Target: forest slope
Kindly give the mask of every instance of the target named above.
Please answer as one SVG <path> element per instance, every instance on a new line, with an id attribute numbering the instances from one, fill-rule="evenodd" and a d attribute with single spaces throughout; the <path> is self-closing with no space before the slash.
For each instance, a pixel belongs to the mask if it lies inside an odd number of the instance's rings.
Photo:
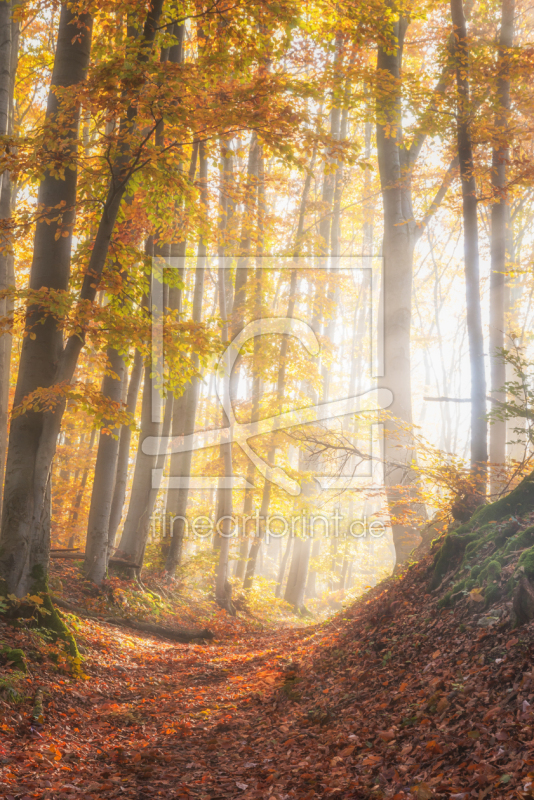
<path id="1" fill-rule="evenodd" d="M 75 680 L 55 671 L 50 660 L 29 664 L 29 674 L 11 685 L 22 697 L 15 703 L 4 679 L 0 749 L 1 782 L 6 798 L 200 798 L 382 798 L 530 798 L 534 773 L 532 645 L 534 641 L 534 622 L 514 627 L 512 594 L 529 573 L 534 514 L 518 506 L 524 512 L 510 519 L 510 507 L 482 512 L 399 578 L 387 580 L 328 623 L 314 628 L 257 632 L 238 622 L 217 634 L 213 643 L 177 644 L 137 635 L 93 621 L 77 621 L 78 639 L 85 651 L 82 668 L 88 679 Z M 12 630 L 1 626 L 1 639 L 25 647 L 29 633 Z M 43 691 L 43 718 L 35 721 L 34 700 Z"/>

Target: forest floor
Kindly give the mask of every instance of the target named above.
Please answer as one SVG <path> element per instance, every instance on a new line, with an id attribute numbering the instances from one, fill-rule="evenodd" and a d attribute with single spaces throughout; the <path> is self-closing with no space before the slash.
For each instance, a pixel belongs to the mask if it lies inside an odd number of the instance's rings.
<path id="1" fill-rule="evenodd" d="M 472 590 L 451 608 L 439 607 L 442 589 L 429 593 L 428 584 L 433 571 L 431 554 L 399 577 L 385 581 L 328 622 L 316 626 L 259 630 L 240 618 L 215 627 L 213 641 L 177 644 L 91 620 L 69 618 L 83 651 L 82 676 L 68 676 L 69 662 L 59 649 L 55 653 L 33 632 L 0 624 L 0 641 L 27 651 L 28 675 L 14 674 L 7 664 L 1 669 L 0 796 L 9 800 L 84 798 L 168 798 L 282 800 L 289 798 L 412 798 L 416 800 L 532 797 L 534 772 L 534 682 L 532 670 L 534 622 L 513 630 L 509 598 L 485 606 Z M 43 697 L 43 715 L 35 721 L 35 697 Z M 521 531 L 533 520 L 520 520 Z"/>

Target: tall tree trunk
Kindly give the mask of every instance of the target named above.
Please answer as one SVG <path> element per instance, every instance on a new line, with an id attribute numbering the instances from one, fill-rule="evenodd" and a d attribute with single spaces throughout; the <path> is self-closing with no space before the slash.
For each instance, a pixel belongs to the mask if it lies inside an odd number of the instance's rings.
<path id="1" fill-rule="evenodd" d="M 86 79 L 89 60 L 92 26 L 92 17 L 88 14 L 75 15 L 67 6 L 62 5 L 54 63 L 46 114 L 46 122 L 52 127 L 61 113 L 61 125 L 56 134 L 70 166 L 60 178 L 56 172 L 47 172 L 39 187 L 38 204 L 43 210 L 35 229 L 34 250 L 30 276 L 30 288 L 66 291 L 69 283 L 72 232 L 75 219 L 77 176 L 74 161 L 76 152 L 74 143 L 78 134 L 79 102 L 55 91 L 75 86 Z M 19 596 L 26 594 L 48 569 L 50 533 L 49 524 L 50 516 L 49 509 L 51 457 L 45 476 L 41 476 L 39 496 L 36 503 L 34 488 L 37 458 L 45 421 L 45 413 L 27 412 L 13 420 L 10 429 L 0 544 L 0 574 L 10 591 Z M 37 388 L 51 386 L 56 378 L 57 362 L 62 349 L 63 339 L 60 327 L 52 316 L 46 317 L 37 305 L 28 308 L 25 329 L 33 335 L 24 337 L 22 347 L 15 398 L 15 406 Z M 63 206 L 65 210 L 58 221 L 56 209 Z"/>
<path id="2" fill-rule="evenodd" d="M 90 470 L 89 465 L 86 464 L 84 468 L 81 481 L 77 491 L 75 500 L 71 512 L 69 523 L 69 529 L 73 529 L 76 525 L 79 515 L 81 505 Z M 96 437 L 96 430 L 93 428 L 90 435 L 87 456 L 89 456 L 93 448 Z M 70 548 L 75 546 L 76 534 L 73 530 L 70 535 L 68 546 Z"/>
<path id="3" fill-rule="evenodd" d="M 128 468 L 132 430 L 130 425 L 124 424 L 121 429 L 117 461 L 117 468 L 109 521 L 109 543 L 110 549 L 114 547 L 117 533 L 123 513 L 128 477 Z M 126 410 L 134 419 L 143 369 L 143 362 L 141 353 L 136 349 L 134 356 L 128 388 L 126 404 Z"/>
<path id="4" fill-rule="evenodd" d="M 484 345 L 481 315 L 477 206 L 476 186 L 469 120 L 470 115 L 469 94 L 469 58 L 466 22 L 462 0 L 451 0 L 451 12 L 455 38 L 454 51 L 456 63 L 456 78 L 458 95 L 457 142 L 461 177 L 464 237 L 464 262 L 466 289 L 467 324 L 471 372 L 471 465 L 473 474 L 477 479 L 477 492 L 485 497 L 488 453 L 487 448 L 486 385 L 484 358 Z"/>
<path id="5" fill-rule="evenodd" d="M 255 132 L 251 135 L 247 164 L 247 172 L 244 190 L 244 205 L 232 307 L 227 306 L 231 293 L 227 283 L 229 277 L 227 269 L 219 268 L 219 309 L 221 317 L 225 322 L 222 332 L 223 340 L 232 339 L 242 328 L 244 323 L 249 270 L 249 262 L 252 239 L 253 213 L 255 208 L 258 189 L 257 181 L 261 149 Z M 224 536 L 219 536 L 216 532 L 213 543 L 219 550 L 219 562 L 217 573 L 218 601 L 233 614 L 234 610 L 231 598 L 231 587 L 228 579 L 228 564 L 229 542 L 223 543 Z M 222 195 L 221 200 L 221 219 L 223 223 L 221 230 L 223 243 L 219 251 L 223 263 L 226 254 L 225 241 L 228 237 L 226 230 L 234 206 Z M 218 508 L 217 518 L 231 514 L 232 502 L 232 490 L 220 488 L 218 492 L 217 504 Z M 240 546 L 240 557 L 237 564 L 236 573 L 239 578 L 244 573 L 247 561 L 248 541 L 244 531 L 244 538 Z M 222 445 L 221 450 L 225 474 L 230 475 L 232 471 L 231 446 Z M 239 365 L 230 377 L 230 398 L 235 397 L 239 376 Z M 249 515 L 252 509 L 253 490 L 247 490 L 245 497 L 244 514 Z M 257 413 L 258 397 L 253 391 L 252 420 Z M 254 474 L 253 465 L 249 465 L 247 476 L 251 481 Z M 226 519 L 223 534 L 231 529 Z M 223 414 L 223 425 L 229 423 Z"/>
<path id="6" fill-rule="evenodd" d="M 24 594 L 33 582 L 32 574 L 41 577 L 47 572 L 49 553 L 49 516 L 50 474 L 66 403 L 65 399 L 59 399 L 53 411 L 20 416 L 18 426 L 11 426 L 5 484 L 1 539 L 0 575 L 14 592 Z M 106 261 L 119 210 L 131 176 L 132 159 L 136 160 L 137 154 L 132 152 L 131 137 L 138 112 L 137 95 L 145 84 L 141 83 L 134 91 L 121 126 L 117 159 L 112 166 L 112 175 L 79 296 L 81 305 L 93 302 Z M 56 222 L 49 226 L 42 222 L 38 223 L 30 284 L 34 288 L 67 288 L 70 257 L 72 222 L 76 192 L 76 178 L 74 170 L 66 170 L 64 181 L 47 176 L 41 186 L 52 189 L 59 185 L 63 187 L 61 192 L 43 191 L 44 205 L 57 207 L 59 202 L 67 202 L 61 226 L 68 235 L 55 241 Z M 85 330 L 74 332 L 61 350 L 61 335 L 55 322 L 50 320 L 37 328 L 36 339 L 25 338 L 26 353 L 21 360 L 18 383 L 20 400 L 34 388 L 70 382 L 74 375 L 80 353 L 85 343 Z M 79 17 L 84 24 L 76 36 L 72 37 L 71 12 L 63 8 L 55 64 L 60 65 L 61 85 L 76 84 L 86 74 L 92 20 L 87 14 Z M 137 63 L 142 66 L 149 59 L 164 1 L 154 0 L 137 43 Z M 73 125 L 63 114 L 61 130 L 68 140 L 76 136 L 79 108 L 76 104 Z M 37 321 L 35 308 L 28 311 L 28 325 Z M 54 91 L 49 95 L 52 111 L 58 106 Z M 67 192 L 64 187 L 73 184 L 74 191 Z M 51 258 L 57 251 L 58 259 Z M 45 246 L 49 238 L 51 247 Z"/>
<path id="7" fill-rule="evenodd" d="M 177 489 L 169 489 L 167 510 L 168 510 L 171 539 L 165 566 L 166 571 L 172 575 L 180 562 L 182 550 L 189 490 L 187 485 Z M 173 435 L 189 435 L 194 432 L 199 390 L 199 379 L 193 376 L 190 385 L 185 389 L 182 402 L 176 401 L 173 425 Z M 203 299 L 206 255 L 207 250 L 205 241 L 201 238 L 198 245 L 193 298 L 192 321 L 198 323 L 202 320 L 202 303 Z M 205 143 L 201 141 L 199 149 L 200 202 L 207 211 L 208 199 L 207 187 L 208 173 L 208 164 Z M 192 450 L 180 454 L 179 469 L 182 477 L 187 479 L 191 474 Z M 172 474 L 175 475 L 176 461 L 171 461 Z M 198 357 L 193 353 L 193 362 L 198 368 Z M 176 411 L 183 417 L 181 421 Z"/>
<path id="8" fill-rule="evenodd" d="M 13 109 L 15 78 L 18 59 L 19 23 L 12 20 L 13 3 L 9 0 L 0 4 L 0 135 L 12 134 L 13 128 Z M 10 173 L 6 170 L 1 177 L 0 196 L 0 293 L 15 284 L 14 265 L 14 255 L 12 251 L 12 235 L 10 229 L 10 222 L 12 214 L 13 190 Z M 12 335 L 7 332 L 0 336 L 0 512 L 1 514 L 8 431 L 8 420 Z M 13 300 L 3 298 L 0 302 L 0 317 L 10 315 L 13 310 Z"/>
<path id="9" fill-rule="evenodd" d="M 317 595 L 317 570 L 315 567 L 315 561 L 318 557 L 320 553 L 321 543 L 321 539 L 316 535 L 312 541 L 310 556 L 310 564 L 311 568 L 309 569 L 305 588 L 305 598 L 315 598 Z"/>
<path id="10" fill-rule="evenodd" d="M 214 538 L 214 545 L 218 548 L 219 554 L 215 580 L 215 596 L 217 604 L 235 616 L 235 608 L 232 602 L 231 585 L 228 579 L 229 565 L 230 538 L 232 534 L 232 526 L 231 517 L 233 509 L 233 500 L 232 489 L 220 487 L 218 491 L 217 531 Z M 225 235 L 228 219 L 228 210 L 225 192 L 229 167 L 227 158 L 223 158 L 223 168 L 224 176 L 220 201 L 220 221 L 219 225 L 221 241 L 219 245 L 218 294 L 219 310 L 223 325 L 221 333 L 223 341 L 228 341 L 229 335 L 226 282 L 228 273 L 225 267 Z M 243 321 L 245 300 L 247 268 L 242 270 L 245 274 L 245 282 L 241 283 L 241 296 L 238 291 L 238 277 L 236 273 L 236 292 L 235 297 L 240 306 L 234 319 L 235 328 L 232 332 L 232 336 L 239 331 Z M 227 476 L 232 474 L 232 443 L 228 442 L 220 446 L 224 472 Z M 247 189 L 254 171 L 252 165 L 256 159 L 255 152 L 258 146 L 254 135 L 249 154 L 249 166 L 247 174 Z M 229 426 L 229 420 L 224 410 L 221 418 L 223 427 Z M 223 398 L 224 403 L 232 403 L 231 392 L 228 388 L 229 397 Z M 250 233 L 246 238 L 250 244 Z M 229 387 L 229 381 L 225 384 Z"/>
<path id="11" fill-rule="evenodd" d="M 277 580 L 275 591 L 275 597 L 279 598 L 281 594 L 285 573 L 287 565 L 291 551 L 291 547 L 293 542 L 293 537 L 289 536 L 280 565 Z"/>
<path id="12" fill-rule="evenodd" d="M 311 546 L 312 540 L 308 538 L 305 539 L 295 538 L 293 550 L 293 554 L 289 571 L 287 584 L 284 595 L 284 599 L 299 611 L 304 608 L 304 596 L 309 563 Z"/>
<path id="13" fill-rule="evenodd" d="M 147 363 L 144 369 L 143 389 L 139 443 L 136 458 L 129 506 L 120 541 L 116 555 L 136 565 L 141 565 L 141 558 L 150 527 L 149 500 L 152 489 L 153 471 L 156 467 L 157 461 L 157 456 L 143 454 L 142 443 L 146 437 L 151 436 L 158 437 L 161 432 L 161 424 L 152 420 L 152 365 Z"/>
<path id="14" fill-rule="evenodd" d="M 184 434 L 184 408 L 186 396 L 183 392 L 179 396 L 176 392 L 173 396 L 173 401 L 171 428 L 173 439 Z M 177 491 L 167 488 L 166 503 L 166 514 L 169 518 L 169 531 L 172 538 L 174 526 L 172 520 L 172 516 L 181 516 L 177 513 L 181 507 L 181 501 Z M 170 480 L 175 477 L 184 476 L 184 453 L 171 453 L 170 460 Z M 181 232 L 183 240 L 171 244 L 171 258 L 176 259 L 184 258 L 187 247 L 187 226 Z M 177 314 L 181 314 L 182 308 L 182 289 L 178 287 L 170 287 L 170 309 Z M 197 168 L 199 148 L 199 141 L 194 141 L 192 148 L 188 177 L 190 182 L 193 183 Z M 175 544 L 176 550 L 174 558 L 176 565 L 173 572 L 181 561 L 183 550 L 183 533 Z M 167 562 L 170 547 L 172 543 L 164 540 L 162 544 L 162 554 Z M 179 267 L 179 276 L 182 281 L 184 277 L 184 267 Z M 177 529 L 176 533 L 177 537 L 179 533 Z"/>
<path id="15" fill-rule="evenodd" d="M 109 553 L 108 546 L 110 514 L 116 475 L 120 428 L 111 429 L 111 421 L 106 421 L 101 429 L 96 461 L 88 523 L 84 570 L 87 577 L 99 586 L 106 574 Z M 109 348 L 107 354 L 109 364 L 106 368 L 102 390 L 103 395 L 113 403 L 121 404 L 125 369 L 124 357 L 114 348 Z"/>
<path id="16" fill-rule="evenodd" d="M 497 411 L 506 398 L 503 388 L 506 381 L 506 368 L 502 353 L 504 345 L 505 313 L 506 236 L 508 198 L 506 189 L 509 152 L 507 141 L 508 125 L 507 117 L 510 107 L 509 52 L 513 45 L 514 29 L 515 0 L 503 0 L 502 7 L 496 99 L 497 107 L 494 123 L 495 127 L 492 166 L 492 186 L 494 194 L 491 216 L 491 262 L 490 285 L 490 353 L 492 410 Z M 490 479 L 490 494 L 494 495 L 500 492 L 504 484 L 498 466 L 503 465 L 506 457 L 506 420 L 495 419 L 490 426 L 489 460 L 492 465 Z"/>
<path id="17" fill-rule="evenodd" d="M 377 127 L 376 131 L 378 158 L 383 204 L 384 233 L 383 238 L 383 258 L 384 270 L 381 300 L 384 310 L 384 374 L 378 381 L 379 386 L 388 387 L 393 393 L 393 402 L 389 410 L 394 418 L 405 426 L 412 426 L 412 411 L 410 341 L 413 259 L 415 243 L 415 228 L 411 197 L 410 174 L 402 154 L 401 109 L 400 103 L 401 71 L 404 38 L 408 23 L 404 17 L 392 23 L 394 40 L 389 48 L 379 47 L 377 59 L 378 77 L 389 82 L 392 88 L 387 96 L 381 93 L 377 102 Z M 413 528 L 396 521 L 407 511 L 398 487 L 409 487 L 411 477 L 407 467 L 394 467 L 399 461 L 400 446 L 404 448 L 406 466 L 413 460 L 413 446 L 409 434 L 403 435 L 393 419 L 385 424 L 386 489 L 391 517 L 397 564 L 403 563 L 415 545 L 416 539 Z"/>

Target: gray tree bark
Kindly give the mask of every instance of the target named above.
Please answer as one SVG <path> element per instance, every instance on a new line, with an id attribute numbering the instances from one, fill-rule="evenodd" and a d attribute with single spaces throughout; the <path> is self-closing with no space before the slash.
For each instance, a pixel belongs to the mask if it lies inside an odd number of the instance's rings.
<path id="1" fill-rule="evenodd" d="M 458 96 L 457 141 L 461 178 L 464 236 L 464 268 L 465 272 L 467 323 L 471 372 L 471 467 L 478 484 L 477 491 L 485 496 L 488 453 L 487 447 L 486 384 L 484 361 L 484 344 L 481 315 L 477 205 L 476 186 L 469 120 L 470 113 L 469 82 L 469 54 L 467 40 L 467 27 L 464 13 L 463 0 L 451 0 L 451 12 L 455 38 L 454 51 L 456 63 L 456 77 Z"/>
<path id="2" fill-rule="evenodd" d="M 171 538 L 165 566 L 166 572 L 173 575 L 180 561 L 182 552 L 185 527 L 185 519 L 189 494 L 188 485 L 182 488 L 169 489 L 167 507 Z M 182 397 L 176 399 L 173 417 L 173 435 L 188 435 L 194 433 L 199 391 L 199 378 L 193 377 L 190 384 L 185 389 Z M 204 289 L 205 267 L 207 250 L 205 241 L 201 238 L 198 244 L 193 297 L 192 321 L 198 323 L 202 321 L 202 305 Z M 199 144 L 199 164 L 200 202 L 207 210 L 208 198 L 208 163 L 205 142 Z M 171 461 L 171 474 L 176 476 L 176 467 L 182 477 L 188 478 L 191 472 L 192 450 L 179 454 L 181 458 Z M 193 353 L 192 358 L 195 368 L 199 365 L 197 356 Z"/>
<path id="3" fill-rule="evenodd" d="M 48 459 L 47 469 L 38 475 L 37 460 L 45 425 L 45 413 L 28 412 L 13 420 L 10 429 L 0 542 L 0 577 L 4 579 L 10 591 L 19 596 L 25 595 L 48 568 L 50 533 L 50 474 L 53 450 Z M 37 290 L 44 288 L 63 290 L 68 289 L 73 226 L 75 215 L 77 177 L 75 169 L 67 168 L 62 177 L 47 171 L 39 187 L 38 202 L 43 211 L 35 229 L 34 250 L 30 276 L 30 288 Z M 93 18 L 87 14 L 75 15 L 65 4 L 61 11 L 53 72 L 46 114 L 46 123 L 52 131 L 59 111 L 62 115 L 61 127 L 57 129 L 56 136 L 63 146 L 67 161 L 73 166 L 76 154 L 75 143 L 78 133 L 79 105 L 77 101 L 59 100 L 54 89 L 72 87 L 85 80 L 88 68 Z M 56 321 L 50 316 L 45 318 L 37 305 L 27 310 L 25 330 L 36 337 L 25 336 L 23 341 L 15 397 L 15 406 L 37 388 L 51 386 L 55 381 L 58 360 L 62 350 L 62 334 Z M 61 218 L 57 220 L 57 207 L 65 208 Z M 40 489 L 35 493 L 36 478 Z"/>
<path id="4" fill-rule="evenodd" d="M 414 478 L 408 467 L 414 457 L 413 446 L 410 435 L 402 433 L 402 426 L 412 426 L 412 408 L 410 342 L 413 260 L 417 229 L 412 208 L 411 173 L 425 139 L 424 134 L 418 135 L 409 149 L 403 147 L 401 119 L 401 71 L 404 39 L 409 20 L 401 17 L 392 23 L 392 40 L 390 48 L 379 47 L 377 58 L 377 75 L 394 87 L 392 92 L 379 94 L 376 107 L 377 121 L 376 136 L 384 218 L 383 253 L 384 276 L 381 296 L 384 312 L 384 376 L 378 379 L 378 385 L 389 388 L 393 393 L 394 400 L 389 410 L 394 419 L 385 422 L 386 491 L 391 518 L 397 564 L 403 564 L 418 540 L 413 527 L 401 521 L 407 510 L 404 493 L 410 493 Z M 403 449 L 405 465 L 396 466 Z M 401 422 L 400 431 L 395 419 Z M 440 82 L 438 89 L 444 88 Z"/>
<path id="5" fill-rule="evenodd" d="M 11 426 L 5 482 L 1 539 L 0 574 L 14 593 L 26 593 L 36 580 L 42 581 L 48 570 L 50 528 L 50 474 L 66 403 L 62 398 L 53 409 L 37 415 L 25 413 L 18 426 Z M 139 110 L 134 95 L 122 122 L 118 157 L 112 166 L 112 175 L 79 297 L 81 303 L 94 302 L 98 284 L 105 265 L 119 209 L 131 176 L 133 152 L 130 137 Z M 62 350 L 61 336 L 54 321 L 47 325 L 39 325 L 35 340 L 25 339 L 28 355 L 21 357 L 18 385 L 20 400 L 33 388 L 71 382 L 79 357 L 85 342 L 85 330 L 71 335 Z M 36 243 L 30 283 L 32 287 L 67 288 L 70 263 L 70 237 L 61 236 L 55 244 L 59 250 L 57 260 L 50 257 L 55 251 L 46 248 L 47 237 L 54 239 L 54 227 L 41 222 L 36 229 Z M 92 20 L 87 14 L 79 16 L 83 24 L 78 35 L 73 37 L 69 11 L 63 7 L 56 55 L 61 85 L 70 86 L 86 73 Z M 49 176 L 43 181 L 45 206 L 56 206 L 68 196 L 62 223 L 67 233 L 73 231 L 69 214 L 73 214 L 76 184 L 74 171 L 67 169 L 64 180 L 56 181 Z M 155 0 L 147 14 L 142 35 L 138 41 L 137 61 L 141 66 L 149 58 L 164 0 Z M 68 142 L 76 135 L 79 109 L 76 105 L 72 126 L 64 121 L 61 129 Z M 59 192 L 58 203 L 52 203 L 56 183 L 70 187 L 74 179 L 74 192 L 63 189 Z M 32 327 L 37 312 L 31 308 L 28 313 L 28 324 Z M 49 98 L 53 112 L 57 105 L 56 95 L 52 91 Z M 47 232 L 39 233 L 46 226 Z"/>
<path id="6" fill-rule="evenodd" d="M 275 590 L 275 597 L 279 598 L 281 594 L 285 573 L 291 550 L 293 539 L 289 536 L 280 565 Z"/>
<path id="7" fill-rule="evenodd" d="M 515 0 L 503 0 L 502 5 L 496 97 L 498 107 L 494 121 L 496 142 L 493 147 L 492 166 L 492 186 L 494 194 L 491 216 L 490 319 L 489 341 L 490 349 L 492 411 L 497 411 L 500 403 L 506 402 L 506 393 L 502 390 L 506 380 L 506 368 L 502 353 L 504 345 L 505 315 L 505 287 L 508 195 L 506 190 L 509 150 L 507 141 L 508 123 L 507 115 L 510 108 L 509 52 L 513 45 L 514 29 Z M 490 476 L 490 495 L 498 494 L 504 486 L 498 465 L 504 465 L 506 454 L 506 420 L 492 420 L 490 428 L 489 460 L 492 466 Z"/>
<path id="8" fill-rule="evenodd" d="M 18 60 L 19 23 L 12 20 L 13 6 L 12 0 L 8 0 L 0 4 L 0 135 L 4 136 L 13 132 L 13 107 L 16 69 Z M 5 171 L 0 177 L 0 293 L 15 284 L 14 265 L 14 255 L 12 249 L 12 234 L 10 230 L 10 222 L 12 214 L 13 188 L 9 172 Z M 7 450 L 8 429 L 9 391 L 10 386 L 12 338 L 11 333 L 5 332 L 0 338 L 0 511 L 2 506 L 5 462 Z M 9 317 L 13 310 L 13 300 L 9 298 L 0 299 L 0 316 Z"/>
<path id="9" fill-rule="evenodd" d="M 305 539 L 295 538 L 292 557 L 288 577 L 287 583 L 284 595 L 284 599 L 296 609 L 300 611 L 304 608 L 304 598 L 310 555 L 312 540 L 308 538 Z"/>
<path id="10" fill-rule="evenodd" d="M 150 527 L 149 500 L 152 489 L 153 470 L 157 463 L 157 455 L 147 455 L 142 452 L 142 443 L 147 436 L 159 436 L 161 432 L 161 426 L 159 422 L 154 422 L 152 415 L 152 381 L 151 377 L 152 367 L 149 362 L 144 368 L 143 390 L 139 441 L 135 464 L 130 502 L 119 545 L 115 555 L 137 565 L 141 564 L 141 558 Z"/>
<path id="11" fill-rule="evenodd" d="M 76 498 L 72 508 L 69 523 L 69 528 L 72 531 L 70 537 L 68 545 L 69 548 L 74 547 L 76 538 L 76 533 L 72 530 L 75 526 L 77 522 L 82 501 L 89 474 L 89 465 L 86 465 L 83 471 L 81 481 L 76 494 Z M 88 449 L 88 456 L 91 452 L 96 438 L 96 431 L 94 428 L 91 432 Z"/>
<path id="12" fill-rule="evenodd" d="M 114 546 L 123 513 L 128 477 L 128 468 L 132 430 L 129 425 L 123 425 L 120 432 L 119 446 L 117 460 L 117 469 L 109 522 L 109 545 L 110 551 Z M 141 353 L 136 349 L 134 357 L 128 388 L 126 404 L 126 410 L 133 418 L 135 414 L 143 369 L 143 362 Z"/>
<path id="13" fill-rule="evenodd" d="M 100 433 L 89 514 L 84 568 L 86 576 L 99 586 L 106 575 L 109 552 L 108 543 L 109 535 L 109 524 L 117 467 L 117 460 L 119 445 L 120 428 L 110 429 L 111 423 L 107 420 Z M 111 374 L 106 373 L 103 381 L 102 394 L 112 402 L 119 404 L 121 400 L 125 375 L 125 364 L 122 355 L 114 348 L 108 348 L 107 355 Z"/>

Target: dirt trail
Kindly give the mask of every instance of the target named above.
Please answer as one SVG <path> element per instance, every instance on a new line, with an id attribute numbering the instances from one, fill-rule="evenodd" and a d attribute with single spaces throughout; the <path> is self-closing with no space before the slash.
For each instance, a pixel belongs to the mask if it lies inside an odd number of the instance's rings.
<path id="1" fill-rule="evenodd" d="M 28 694 L 44 689 L 44 721 L 31 726 L 31 702 L 4 705 L 0 758 L 5 798 L 158 798 L 242 798 L 246 800 L 304 798 L 403 798 L 455 800 L 532 797 L 534 677 L 532 671 L 533 624 L 511 630 L 508 600 L 485 609 L 468 597 L 451 609 L 438 607 L 438 594 L 428 592 L 431 557 L 410 570 L 402 580 L 390 580 L 327 624 L 317 628 L 241 634 L 206 645 L 171 644 L 89 622 L 81 623 L 79 639 L 85 648 L 87 680 L 75 682 L 38 665 L 27 680 Z"/>

